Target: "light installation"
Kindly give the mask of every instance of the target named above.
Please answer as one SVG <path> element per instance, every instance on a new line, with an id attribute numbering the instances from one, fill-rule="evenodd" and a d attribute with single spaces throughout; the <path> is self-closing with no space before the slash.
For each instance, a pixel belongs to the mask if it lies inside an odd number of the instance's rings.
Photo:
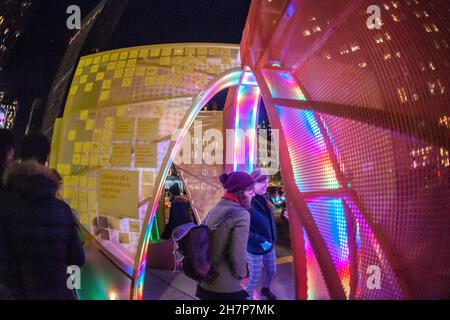
<path id="1" fill-rule="evenodd" d="M 450 280 L 446 272 L 424 274 L 421 270 L 448 270 L 449 215 L 441 201 L 450 197 L 449 174 L 444 157 L 448 152 L 448 130 L 438 122 L 449 112 L 444 103 L 448 90 L 435 91 L 442 79 L 428 87 L 430 93 L 414 100 L 414 92 L 426 76 L 412 71 L 416 61 L 427 60 L 423 52 L 406 57 L 404 67 L 414 74 L 413 80 L 394 79 L 391 72 L 400 64 L 381 58 L 379 42 L 373 42 L 366 27 L 357 24 L 362 7 L 354 4 L 345 11 L 346 19 L 337 19 L 335 24 L 316 26 L 299 38 L 289 37 L 291 31 L 311 28 L 308 22 L 321 23 L 311 9 L 320 5 L 310 0 L 300 4 L 296 1 L 275 0 L 270 2 L 253 2 L 240 48 L 216 44 L 178 44 L 121 49 L 85 57 L 80 60 L 68 96 L 64 118 L 56 123 L 55 137 L 58 145 L 52 155 L 52 163 L 64 177 L 64 193 L 90 240 L 91 260 L 99 250 L 108 256 L 120 273 L 110 277 L 97 296 L 136 299 L 143 298 L 145 271 L 151 232 L 165 177 L 182 139 L 202 106 L 216 93 L 229 86 L 235 87 L 229 122 L 232 128 L 245 132 L 255 128 L 260 96 L 264 99 L 272 129 L 280 130 L 280 159 L 289 210 L 297 286 L 296 297 L 300 299 L 391 299 L 448 297 Z M 127 210 L 115 215 L 100 206 L 102 195 L 97 190 L 109 180 L 104 170 L 139 184 L 138 210 Z M 234 134 L 232 169 L 251 171 L 255 157 L 255 135 Z M 366 286 L 368 267 L 376 265 L 382 270 L 381 290 L 372 290 Z M 326 21 L 332 21 L 341 11 L 337 4 L 330 4 L 321 13 Z M 408 27 L 399 23 L 385 26 L 390 34 L 403 34 Z M 435 154 L 427 154 L 433 161 L 417 157 L 411 150 L 443 150 Z M 420 46 L 433 40 L 427 35 L 413 40 Z M 343 40 L 353 44 L 351 50 L 343 50 Z M 430 52 L 436 62 L 443 59 L 438 53 Z M 399 50 L 386 40 L 385 47 Z M 404 99 L 410 91 L 412 99 Z M 418 159 L 423 165 L 418 171 Z M 440 77 L 448 81 L 448 74 Z M 153 137 L 148 131 L 157 131 Z"/>

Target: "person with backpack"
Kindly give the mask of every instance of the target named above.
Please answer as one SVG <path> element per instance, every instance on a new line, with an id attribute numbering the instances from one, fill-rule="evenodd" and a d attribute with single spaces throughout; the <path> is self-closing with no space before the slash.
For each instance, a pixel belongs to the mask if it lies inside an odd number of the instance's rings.
<path id="1" fill-rule="evenodd" d="M 269 300 L 276 300 L 277 298 L 270 290 L 270 284 L 276 272 L 276 256 L 274 247 L 277 237 L 277 233 L 273 210 L 274 206 L 268 199 L 267 188 L 268 188 L 269 174 L 263 169 L 257 168 L 250 174 L 255 180 L 255 196 L 252 201 L 250 210 L 249 210 L 251 218 L 249 236 L 247 248 L 247 258 L 250 274 L 246 288 L 247 292 L 252 300 L 254 291 L 259 282 L 262 275 L 263 267 L 265 271 L 265 276 L 261 294 Z"/>
<path id="2" fill-rule="evenodd" d="M 245 300 L 248 296 L 241 284 L 242 280 L 248 276 L 248 271 L 246 257 L 246 246 L 242 244 L 247 243 L 249 233 L 250 217 L 249 213 L 247 209 L 251 207 L 251 200 L 254 195 L 254 179 L 248 174 L 244 172 L 233 172 L 230 174 L 222 173 L 219 178 L 225 190 L 224 195 L 209 213 L 204 223 L 212 230 L 212 258 L 215 274 L 215 278 L 205 281 L 198 281 L 196 296 L 203 300 Z"/>

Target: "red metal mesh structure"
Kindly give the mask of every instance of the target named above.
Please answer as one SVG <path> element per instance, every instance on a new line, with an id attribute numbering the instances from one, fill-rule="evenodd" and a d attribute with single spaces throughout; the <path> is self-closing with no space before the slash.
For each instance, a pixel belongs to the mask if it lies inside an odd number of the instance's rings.
<path id="1" fill-rule="evenodd" d="M 266 0 L 252 2 L 241 45 L 242 63 L 253 71 L 259 84 L 272 128 L 280 131 L 281 168 L 286 191 L 296 274 L 296 296 L 300 299 L 449 299 L 450 292 L 450 167 L 448 150 L 450 146 L 450 61 L 450 2 L 443 0 L 364 1 L 360 0 Z M 374 20 L 370 8 L 373 4 L 380 9 L 380 20 Z M 373 281 L 377 270 L 381 271 L 380 286 Z M 368 28 L 376 21 L 381 21 L 380 28 Z"/>

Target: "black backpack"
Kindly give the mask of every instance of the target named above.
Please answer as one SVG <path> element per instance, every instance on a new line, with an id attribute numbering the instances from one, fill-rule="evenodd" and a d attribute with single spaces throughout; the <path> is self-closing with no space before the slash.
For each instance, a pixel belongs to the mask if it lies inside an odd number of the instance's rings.
<path id="1" fill-rule="evenodd" d="M 213 226 L 212 231 L 204 222 L 198 226 L 193 223 L 184 224 L 175 228 L 172 233 L 172 239 L 174 243 L 174 272 L 182 271 L 187 276 L 197 281 L 211 282 L 215 280 L 218 276 L 212 261 L 212 233 L 225 221 L 232 216 L 228 212 Z"/>

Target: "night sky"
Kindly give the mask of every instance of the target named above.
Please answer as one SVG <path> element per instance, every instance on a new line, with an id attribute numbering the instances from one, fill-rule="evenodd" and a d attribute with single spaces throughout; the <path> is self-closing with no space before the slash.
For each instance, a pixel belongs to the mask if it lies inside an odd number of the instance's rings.
<path id="1" fill-rule="evenodd" d="M 129 5 L 122 16 L 116 29 L 109 42 L 108 49 L 151 44 L 185 42 L 214 42 L 239 44 L 247 16 L 250 0 L 197 0 L 193 1 L 183 0 L 130 0 Z M 20 100 L 19 112 L 14 130 L 17 134 L 21 135 L 25 128 L 32 102 L 37 96 L 47 100 L 49 89 L 68 44 L 68 40 L 74 32 L 66 28 L 66 21 L 69 15 L 65 12 L 68 6 L 74 4 L 80 6 L 83 18 L 99 1 L 93 0 L 35 0 L 32 15 L 21 36 L 16 44 L 4 70 L 0 72 L 0 88 L 6 88 L 11 96 L 16 97 Z M 222 94 L 218 99 L 222 101 L 226 95 Z"/>

